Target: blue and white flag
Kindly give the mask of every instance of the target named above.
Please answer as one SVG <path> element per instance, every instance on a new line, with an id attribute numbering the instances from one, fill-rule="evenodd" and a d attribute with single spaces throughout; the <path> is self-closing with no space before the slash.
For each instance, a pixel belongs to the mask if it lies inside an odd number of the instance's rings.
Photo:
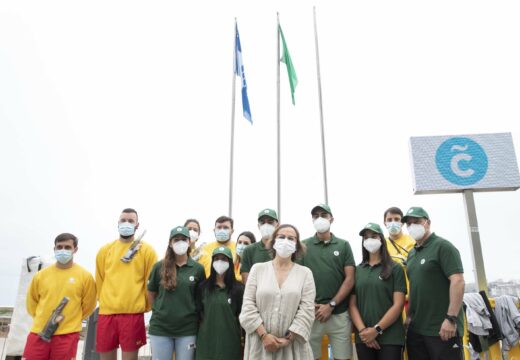
<path id="1" fill-rule="evenodd" d="M 243 114 L 246 119 L 252 124 L 252 119 L 251 114 L 247 92 L 247 86 L 242 57 L 242 53 L 241 46 L 237 24 L 236 23 L 235 50 L 235 72 L 237 76 L 240 76 L 242 84 L 242 96 Z"/>

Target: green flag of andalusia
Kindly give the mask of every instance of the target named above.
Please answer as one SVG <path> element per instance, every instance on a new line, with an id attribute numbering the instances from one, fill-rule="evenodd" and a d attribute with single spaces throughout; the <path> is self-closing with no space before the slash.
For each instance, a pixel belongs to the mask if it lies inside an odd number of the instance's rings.
<path id="1" fill-rule="evenodd" d="M 282 52 L 282 56 L 281 61 L 286 64 L 291 92 L 293 106 L 295 103 L 295 96 L 294 98 L 295 89 L 298 83 L 298 81 L 294 66 L 292 62 L 282 29 L 279 24 L 279 29 L 282 41 L 282 45 L 283 47 Z"/>

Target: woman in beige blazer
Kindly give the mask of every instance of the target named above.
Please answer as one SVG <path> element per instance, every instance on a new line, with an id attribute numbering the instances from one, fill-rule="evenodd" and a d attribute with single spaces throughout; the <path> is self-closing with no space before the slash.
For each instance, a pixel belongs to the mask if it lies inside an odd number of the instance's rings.
<path id="1" fill-rule="evenodd" d="M 273 254 L 273 260 L 265 263 L 258 263 L 253 266 L 249 275 L 245 290 L 242 310 L 240 316 L 240 322 L 246 333 L 244 359 L 303 360 L 313 360 L 312 350 L 308 341 L 314 318 L 315 285 L 312 272 L 307 268 L 293 262 L 303 255 L 304 250 L 300 240 L 299 232 L 294 226 L 285 224 L 278 227 L 273 234 L 270 244 Z"/>

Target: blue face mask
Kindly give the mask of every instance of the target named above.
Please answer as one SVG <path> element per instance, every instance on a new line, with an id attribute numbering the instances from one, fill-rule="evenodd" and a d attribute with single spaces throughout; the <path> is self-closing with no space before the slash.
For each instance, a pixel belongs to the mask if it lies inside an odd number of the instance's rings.
<path id="1" fill-rule="evenodd" d="M 402 224 L 399 222 L 389 222 L 385 224 L 388 230 L 390 235 L 396 235 L 400 233 Z"/>
<path id="2" fill-rule="evenodd" d="M 241 256 L 244 250 L 248 245 L 244 244 L 237 244 L 236 247 L 236 251 L 237 255 Z"/>
<path id="3" fill-rule="evenodd" d="M 229 230 L 225 229 L 217 229 L 213 232 L 215 233 L 215 237 L 218 242 L 225 242 L 229 240 Z"/>
<path id="4" fill-rule="evenodd" d="M 61 264 L 66 264 L 70 261 L 71 261 L 73 257 L 73 252 L 70 250 L 62 249 L 60 250 L 55 250 L 55 257 L 57 261 Z"/>
<path id="5" fill-rule="evenodd" d="M 120 235 L 123 236 L 130 236 L 134 235 L 135 231 L 135 225 L 128 222 L 125 222 L 118 224 L 118 230 Z"/>

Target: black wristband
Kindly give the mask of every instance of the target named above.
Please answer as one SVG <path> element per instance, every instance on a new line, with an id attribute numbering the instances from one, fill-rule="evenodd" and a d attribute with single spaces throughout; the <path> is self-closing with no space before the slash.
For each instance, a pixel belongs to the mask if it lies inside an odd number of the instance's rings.
<path id="1" fill-rule="evenodd" d="M 450 323 L 455 324 L 456 324 L 457 318 L 457 316 L 447 314 L 445 317 L 445 319 L 447 319 Z"/>

